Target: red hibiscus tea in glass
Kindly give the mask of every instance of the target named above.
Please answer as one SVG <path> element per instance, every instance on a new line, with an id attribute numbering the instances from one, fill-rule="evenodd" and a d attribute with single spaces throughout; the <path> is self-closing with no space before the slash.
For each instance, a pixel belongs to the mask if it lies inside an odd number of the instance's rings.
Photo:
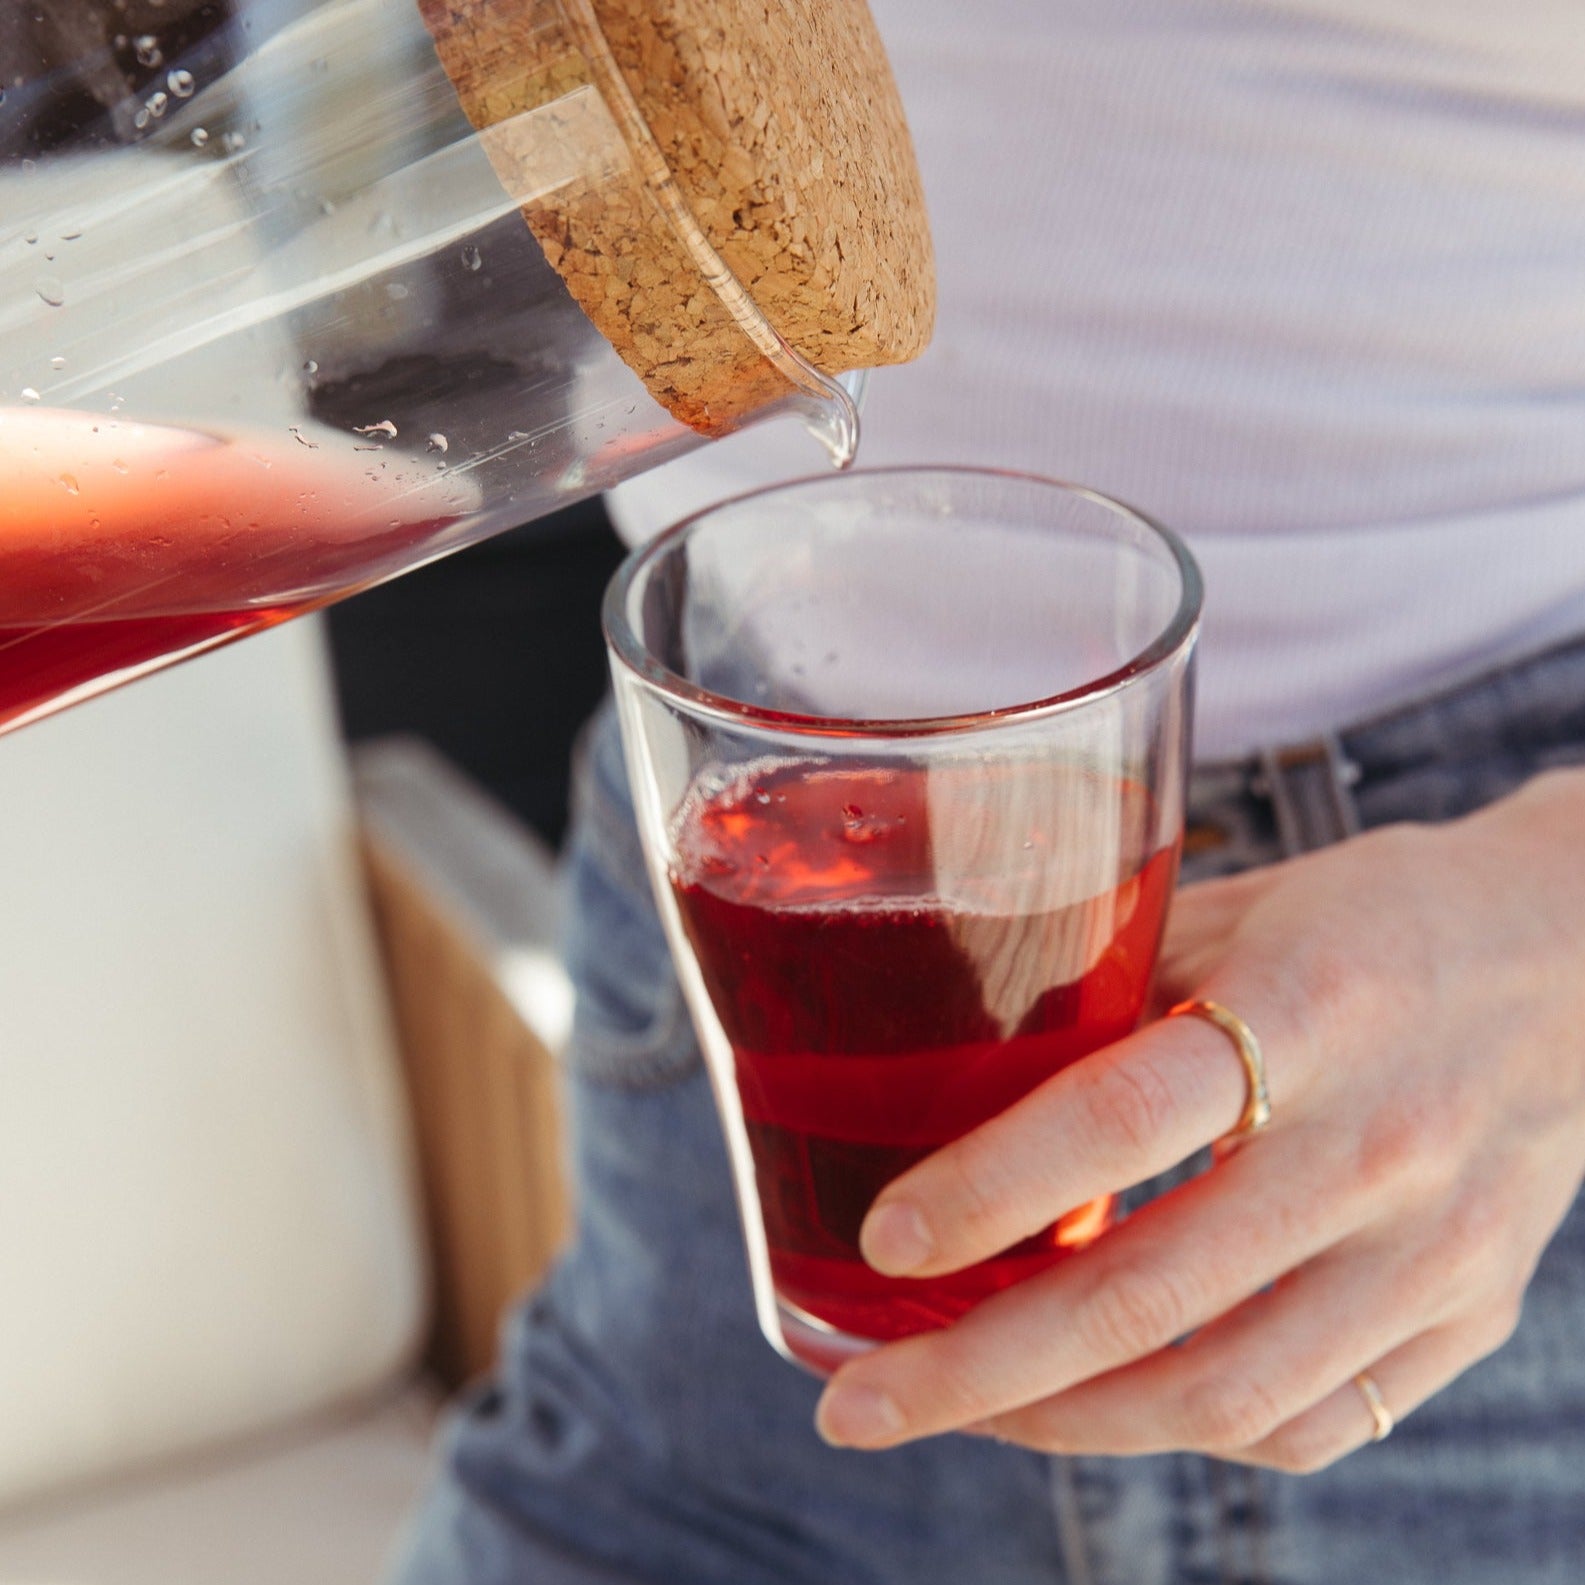
<path id="1" fill-rule="evenodd" d="M 821 1372 L 871 1343 L 950 1323 L 984 1298 L 1069 1256 L 1105 1230 L 1111 1206 L 1099 1200 L 976 1267 L 936 1279 L 883 1278 L 861 1260 L 857 1231 L 880 1189 L 919 1159 L 996 1115 L 1067 1065 L 1130 1032 L 1143 1010 L 1177 865 L 1199 577 L 1174 537 L 1103 497 L 1038 479 L 965 470 L 908 470 L 813 480 L 730 503 L 691 520 L 631 558 L 613 584 L 605 613 L 641 832 L 684 989 L 713 1079 L 733 1162 L 762 1327 L 778 1350 Z"/>

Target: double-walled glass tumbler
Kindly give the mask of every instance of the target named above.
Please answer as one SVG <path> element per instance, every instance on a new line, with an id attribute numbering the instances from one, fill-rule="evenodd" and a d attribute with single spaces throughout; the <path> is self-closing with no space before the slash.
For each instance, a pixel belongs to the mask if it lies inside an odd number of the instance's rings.
<path id="1" fill-rule="evenodd" d="M 876 472 L 807 481 L 723 504 L 685 522 L 630 558 L 608 592 L 605 621 L 639 823 L 657 898 L 716 1093 L 731 1154 L 762 1329 L 781 1352 L 821 1372 L 870 1343 L 949 1323 L 987 1296 L 1060 1260 L 1104 1231 L 1111 1206 L 1094 1202 L 984 1263 L 943 1278 L 895 1279 L 868 1269 L 857 1249 L 860 1224 L 881 1188 L 921 1158 L 1005 1109 L 1059 1070 L 1132 1030 L 1144 1007 L 1180 853 L 1200 578 L 1180 541 L 1130 510 L 1091 492 L 1028 476 L 947 469 Z"/>

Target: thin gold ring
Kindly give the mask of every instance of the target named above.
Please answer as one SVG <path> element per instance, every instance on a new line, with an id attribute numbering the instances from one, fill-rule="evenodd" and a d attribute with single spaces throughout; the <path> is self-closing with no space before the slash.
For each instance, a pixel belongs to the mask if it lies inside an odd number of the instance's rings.
<path id="1" fill-rule="evenodd" d="M 1264 1130 L 1271 1122 L 1272 1112 L 1264 1057 L 1258 1040 L 1250 1026 L 1234 1012 L 1216 1002 L 1200 999 L 1189 999 L 1169 1009 L 1168 1016 L 1191 1015 L 1209 1021 L 1231 1039 L 1244 1070 L 1247 1084 L 1246 1101 L 1240 1118 L 1226 1137 L 1230 1141 L 1240 1141 Z"/>
<path id="2" fill-rule="evenodd" d="M 1375 1424 L 1371 1440 L 1376 1443 L 1383 1440 L 1394 1430 L 1395 1422 L 1393 1414 L 1387 1406 L 1378 1383 L 1368 1371 L 1362 1371 L 1352 1378 L 1363 1398 Z"/>

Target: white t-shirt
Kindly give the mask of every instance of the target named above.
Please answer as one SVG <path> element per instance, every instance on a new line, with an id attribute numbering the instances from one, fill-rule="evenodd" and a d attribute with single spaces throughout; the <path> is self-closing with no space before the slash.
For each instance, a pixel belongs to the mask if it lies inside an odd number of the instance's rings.
<path id="1" fill-rule="evenodd" d="M 876 374 L 865 411 L 861 466 L 942 460 L 1011 466 L 1077 480 L 1121 497 L 1184 533 L 1207 573 L 1197 748 L 1210 758 L 1309 734 L 1585 629 L 1585 3 L 1560 0 L 871 0 L 897 72 L 921 159 L 938 249 L 940 310 L 935 343 L 917 364 Z M 621 528 L 636 540 L 704 500 L 820 466 L 811 441 L 779 424 L 723 443 L 623 487 L 612 501 Z"/>

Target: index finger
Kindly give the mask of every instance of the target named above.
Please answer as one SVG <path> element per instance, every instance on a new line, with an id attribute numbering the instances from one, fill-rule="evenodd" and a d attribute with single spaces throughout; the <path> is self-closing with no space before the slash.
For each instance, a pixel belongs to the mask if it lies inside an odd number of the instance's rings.
<path id="1" fill-rule="evenodd" d="M 876 1270 L 889 1275 L 927 1276 L 950 1272 L 990 1257 L 1093 1199 L 1125 1189 L 1168 1170 L 1235 1128 L 1248 1097 L 1245 1070 L 1228 1035 L 1199 1017 L 1175 1017 L 1151 1023 L 1135 1034 L 1064 1069 L 1002 1114 L 922 1161 L 881 1191 L 859 1234 L 862 1254 Z M 1279 1062 L 1269 1075 L 1278 1119 L 1296 1087 L 1292 1067 Z"/>

